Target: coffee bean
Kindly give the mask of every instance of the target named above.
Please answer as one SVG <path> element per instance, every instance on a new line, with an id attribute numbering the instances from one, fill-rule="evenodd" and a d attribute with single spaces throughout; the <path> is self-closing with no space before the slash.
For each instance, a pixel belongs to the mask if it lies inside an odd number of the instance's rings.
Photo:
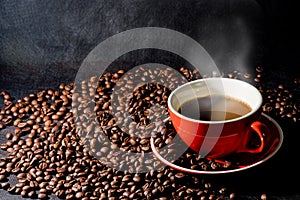
<path id="1" fill-rule="evenodd" d="M 5 138 L 6 136 L 7 141 L 8 140 L 12 139 L 13 135 L 11 132 L 7 132 L 9 133 L 6 133 Z"/>
<path id="2" fill-rule="evenodd" d="M 114 199 L 118 197 L 144 199 L 170 199 L 178 197 L 194 199 L 195 195 L 200 198 L 229 198 L 233 199 L 234 193 L 207 182 L 207 180 L 188 174 L 175 171 L 167 167 L 157 168 L 161 163 L 154 158 L 147 160 L 145 154 L 151 150 L 149 142 L 149 137 L 154 137 L 155 145 L 160 148 L 167 146 L 166 153 L 171 156 L 175 152 L 172 140 L 176 134 L 168 117 L 167 104 L 167 98 L 171 91 L 184 82 L 200 78 L 199 72 L 182 67 L 178 70 L 185 78 L 180 78 L 169 68 L 153 68 L 141 67 L 134 72 L 122 70 L 104 74 L 100 77 L 92 77 L 78 85 L 61 83 L 57 90 L 43 90 L 35 94 L 30 94 L 23 98 L 13 101 L 10 95 L 5 93 L 5 109 L 1 109 L 0 118 L 1 129 L 9 125 L 15 126 L 15 131 L 6 134 L 7 143 L 1 144 L 1 149 L 8 153 L 9 159 L 0 160 L 0 187 L 25 197 L 47 199 L 51 193 L 63 199 Z M 230 160 L 221 164 L 214 160 L 208 160 L 199 157 L 191 152 L 186 152 L 175 162 L 188 164 L 186 167 L 208 170 L 230 169 L 235 167 L 234 162 Z M 280 90 L 275 99 L 272 91 L 267 94 L 278 103 L 278 112 L 283 112 L 284 116 L 291 119 L 300 118 L 293 112 L 300 107 L 293 104 L 292 110 L 286 111 L 291 101 L 292 96 L 284 85 L 280 85 L 275 89 Z M 259 69 L 259 75 L 255 76 L 237 71 L 231 73 L 230 77 L 248 79 L 252 77 L 262 80 L 264 73 Z M 117 167 L 131 163 L 133 168 L 125 171 L 119 170 L 103 164 L 104 160 L 109 161 Z M 139 158 L 123 157 L 116 153 L 120 150 L 142 153 Z M 13 187 L 9 186 L 8 177 L 12 174 L 16 175 L 19 182 Z M 149 173 L 132 173 L 146 166 Z M 225 76 L 221 73 L 213 72 L 204 76 Z M 95 115 L 97 122 L 89 123 L 88 119 Z M 75 92 L 76 87 L 81 87 L 82 91 L 80 95 Z M 276 102 L 269 102 L 269 108 L 273 108 Z M 112 117 L 112 111 L 116 111 Z M 80 141 L 83 137 L 86 141 Z"/>
<path id="3" fill-rule="evenodd" d="M 0 183 L 0 189 L 5 189 L 6 190 L 10 187 L 10 183 L 8 181 L 6 182 Z"/>
<path id="4" fill-rule="evenodd" d="M 47 198 L 47 194 L 45 193 L 39 193 L 38 196 L 39 199 L 46 199 Z"/>

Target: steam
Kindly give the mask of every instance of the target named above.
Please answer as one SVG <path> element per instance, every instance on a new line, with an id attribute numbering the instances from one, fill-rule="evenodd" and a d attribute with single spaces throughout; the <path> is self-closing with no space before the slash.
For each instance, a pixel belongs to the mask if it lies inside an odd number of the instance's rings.
<path id="1" fill-rule="evenodd" d="M 253 65 L 253 59 L 251 54 L 253 51 L 255 42 L 253 34 L 250 27 L 247 23 L 244 18 L 240 17 L 226 17 L 228 18 L 213 20 L 209 21 L 204 29 L 198 30 L 201 31 L 199 35 L 199 40 L 214 60 L 220 72 L 232 72 L 232 70 L 237 70 L 241 72 L 246 72 L 252 74 L 256 68 Z"/>

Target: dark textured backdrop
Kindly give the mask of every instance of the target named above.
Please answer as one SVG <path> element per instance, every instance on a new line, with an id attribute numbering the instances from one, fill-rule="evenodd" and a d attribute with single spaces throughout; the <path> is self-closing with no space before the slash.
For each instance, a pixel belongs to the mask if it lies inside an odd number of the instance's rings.
<path id="1" fill-rule="evenodd" d="M 68 82 L 73 81 L 79 65 L 88 53 L 100 42 L 113 35 L 131 28 L 150 26 L 164 27 L 174 29 L 191 36 L 207 49 L 219 67 L 234 67 L 238 66 L 252 68 L 260 62 L 266 52 L 266 38 L 263 13 L 261 7 L 254 1 L 245 0 L 205 1 L 194 0 L 186 1 L 155 0 L 151 1 L 143 0 L 135 0 L 109 1 L 100 0 L 96 1 L 1 1 L 0 14 L 0 59 L 1 71 L 0 82 L 10 89 L 15 90 L 20 87 L 27 89 L 50 86 L 55 86 L 60 82 Z M 130 57 L 131 61 L 135 58 Z"/>
<path id="2" fill-rule="evenodd" d="M 147 26 L 155 26 L 175 29 L 192 37 L 205 47 L 219 67 L 239 67 L 253 69 L 257 64 L 265 63 L 269 66 L 279 68 L 294 69 L 299 67 L 298 54 L 298 36 L 296 32 L 297 22 L 294 18 L 298 14 L 288 9 L 295 8 L 293 4 L 285 1 L 275 0 L 196 0 L 180 1 L 160 0 L 146 1 L 148 0 L 96 1 L 30 1 L 0 0 L 0 83 L 9 89 L 16 90 L 18 86 L 27 89 L 49 86 L 56 86 L 58 82 L 73 81 L 81 62 L 93 47 L 108 37 L 131 28 Z"/>
<path id="3" fill-rule="evenodd" d="M 147 26 L 155 26 L 175 29 L 192 37 L 205 47 L 220 68 L 225 67 L 242 67 L 250 70 L 259 64 L 268 62 L 273 67 L 289 68 L 290 69 L 298 67 L 299 62 L 297 58 L 296 26 L 293 13 L 288 10 L 294 6 L 282 1 L 272 0 L 221 0 L 191 0 L 185 1 L 155 0 L 151 1 L 139 0 L 106 1 L 102 0 L 94 1 L 29 1 L 1 0 L 0 9 L 0 65 L 1 69 L 0 82 L 7 87 L 21 87 L 28 89 L 46 86 L 52 86 L 63 81 L 73 81 L 79 65 L 92 48 L 108 37 L 131 28 Z"/>

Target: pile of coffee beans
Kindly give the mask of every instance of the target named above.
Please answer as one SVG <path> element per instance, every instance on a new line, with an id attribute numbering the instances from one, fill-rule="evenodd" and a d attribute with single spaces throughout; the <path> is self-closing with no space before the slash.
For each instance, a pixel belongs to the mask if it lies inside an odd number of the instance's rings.
<path id="1" fill-rule="evenodd" d="M 295 123 L 300 121 L 300 93 L 299 89 L 296 94 L 292 91 L 296 88 L 299 88 L 299 78 L 295 78 L 293 82 L 294 83 L 286 84 L 281 83 L 277 85 L 258 84 L 257 87 L 263 95 L 264 100 L 263 111 L 267 114 L 277 119 L 282 120 L 286 120 L 291 122 L 295 122 Z M 264 69 L 261 67 L 256 67 L 257 75 L 256 79 L 258 83 L 265 75 Z"/>
<path id="2" fill-rule="evenodd" d="M 252 76 L 248 73 L 243 73 L 236 71 L 225 75 L 215 72 L 205 75 L 200 75 L 198 71 L 182 67 L 178 71 L 172 68 L 150 67 L 140 67 L 134 70 L 126 71 L 122 69 L 112 72 L 106 72 L 99 78 L 95 76 L 77 83 L 60 84 L 57 89 L 47 89 L 31 94 L 19 99 L 15 99 L 6 91 L 1 92 L 4 106 L 0 111 L 0 136 L 4 138 L 0 147 L 5 157 L 0 158 L 0 188 L 14 194 L 29 198 L 48 199 L 54 195 L 62 199 L 233 199 L 237 196 L 236 191 L 232 190 L 225 185 L 214 184 L 204 177 L 179 172 L 164 165 L 152 155 L 150 145 L 150 137 L 154 138 L 155 147 L 166 149 L 164 153 L 171 155 L 174 145 L 169 145 L 176 134 L 168 117 L 167 106 L 167 98 L 171 91 L 185 82 L 205 77 L 225 76 L 231 78 L 238 78 L 251 81 Z M 237 165 L 231 161 L 215 161 L 200 157 L 188 149 L 176 162 L 180 165 L 190 163 L 184 167 L 203 170 L 219 170 L 234 169 Z M 279 106 L 299 108 L 298 104 L 293 104 L 290 94 L 281 86 L 276 90 L 281 91 Z M 299 120 L 299 115 L 292 110 L 279 114 L 294 120 Z M 274 101 L 274 90 L 270 91 L 261 87 L 260 89 L 265 96 L 270 95 L 270 100 Z M 280 110 L 275 102 L 270 107 Z M 268 111 L 265 103 L 264 111 Z M 285 105 L 280 103 L 285 99 Z"/>

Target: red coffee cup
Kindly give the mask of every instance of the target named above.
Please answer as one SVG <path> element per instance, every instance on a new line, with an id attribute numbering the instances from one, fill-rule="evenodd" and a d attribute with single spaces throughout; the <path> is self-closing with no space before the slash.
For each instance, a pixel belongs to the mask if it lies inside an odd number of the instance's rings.
<path id="1" fill-rule="evenodd" d="M 246 82 L 239 80 L 227 78 L 205 78 L 186 83 L 172 91 L 168 99 L 168 110 L 173 125 L 180 137 L 189 147 L 203 156 L 203 157 L 218 158 L 237 152 L 260 153 L 264 147 L 264 139 L 269 133 L 268 127 L 259 121 L 262 111 L 261 107 L 262 103 L 262 95 L 254 86 Z M 213 113 L 224 113 L 220 119 L 213 119 L 212 114 L 210 119 L 193 118 L 188 115 L 191 113 L 184 113 L 179 110 L 188 102 L 197 99 L 215 97 L 213 96 L 224 97 L 225 101 L 211 102 L 209 110 Z M 250 110 L 238 117 L 227 119 L 226 118 L 228 112 L 238 112 L 234 105 L 230 107 L 231 104 L 225 100 L 231 98 L 248 106 Z M 250 144 L 254 137 L 258 138 L 259 143 L 255 146 Z M 201 113 L 201 104 L 194 108 Z M 196 113 L 193 109 L 188 111 Z"/>

